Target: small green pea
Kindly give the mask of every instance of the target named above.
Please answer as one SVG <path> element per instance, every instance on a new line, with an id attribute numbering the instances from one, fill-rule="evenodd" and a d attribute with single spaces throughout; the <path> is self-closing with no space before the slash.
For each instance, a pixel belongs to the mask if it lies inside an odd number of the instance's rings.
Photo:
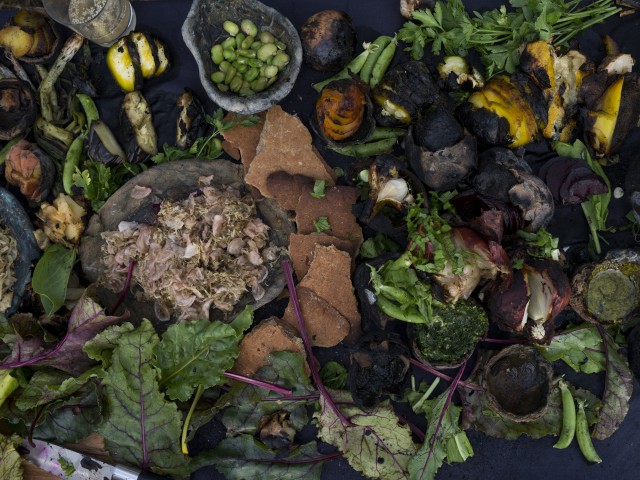
<path id="1" fill-rule="evenodd" d="M 233 78 L 235 77 L 236 73 L 236 68 L 232 66 L 230 66 L 228 70 L 225 73 L 225 78 L 224 83 L 228 85 L 229 85 Z"/>
<path id="2" fill-rule="evenodd" d="M 235 40 L 233 37 L 229 37 L 223 41 L 222 44 L 223 49 L 232 48 L 230 49 L 235 49 L 236 43 L 235 44 Z"/>
<path id="3" fill-rule="evenodd" d="M 254 43 L 255 39 L 253 36 L 247 36 L 242 43 L 243 44 L 239 47 L 241 48 L 245 50 L 246 50 L 250 49 L 252 44 Z"/>
<path id="4" fill-rule="evenodd" d="M 257 52 L 257 58 L 263 61 L 267 61 L 271 57 L 275 55 L 277 51 L 277 47 L 271 43 L 265 43 Z"/>
<path id="5" fill-rule="evenodd" d="M 219 68 L 221 71 L 226 73 L 231 66 L 232 66 L 230 62 L 225 60 L 220 63 Z"/>
<path id="6" fill-rule="evenodd" d="M 229 20 L 227 20 L 223 22 L 223 28 L 229 35 L 233 36 L 237 35 L 240 29 L 239 28 L 237 24 Z"/>
<path id="7" fill-rule="evenodd" d="M 218 71 L 211 74 L 211 79 L 215 84 L 223 83 L 225 78 L 225 73 L 221 71 Z"/>
<path id="8" fill-rule="evenodd" d="M 243 33 L 241 32 L 236 35 L 235 40 L 236 48 L 241 48 L 241 46 L 246 37 L 247 36 Z"/>
<path id="9" fill-rule="evenodd" d="M 275 44 L 279 50 L 283 51 L 286 50 L 286 44 L 283 42 L 279 40 L 277 40 L 276 39 Z"/>
<path id="10" fill-rule="evenodd" d="M 277 75 L 279 70 L 277 66 L 273 65 L 270 65 L 265 68 L 264 76 L 269 79 Z"/>
<path id="11" fill-rule="evenodd" d="M 232 80 L 229 85 L 229 88 L 232 92 L 237 93 L 240 89 L 242 86 L 243 79 L 239 76 L 235 76 Z"/>
<path id="12" fill-rule="evenodd" d="M 236 58 L 237 56 L 235 50 L 228 48 L 226 49 L 224 49 L 223 52 L 224 59 L 229 60 L 227 61 L 233 62 Z"/>
<path id="13" fill-rule="evenodd" d="M 250 48 L 251 50 L 255 50 L 255 51 L 259 50 L 259 49 L 263 44 L 263 43 L 259 41 L 255 41 L 251 44 Z"/>
<path id="14" fill-rule="evenodd" d="M 255 92 L 250 88 L 241 88 L 238 93 L 242 96 L 249 96 L 254 94 Z"/>
<path id="15" fill-rule="evenodd" d="M 224 59 L 223 54 L 223 49 L 222 45 L 218 44 L 215 44 L 211 49 L 211 56 L 212 60 L 216 65 L 220 65 Z"/>
<path id="16" fill-rule="evenodd" d="M 249 19 L 243 19 L 241 22 L 241 29 L 246 35 L 251 36 L 256 36 L 258 32 L 258 29 L 254 22 Z"/>
<path id="17" fill-rule="evenodd" d="M 246 81 L 251 82 L 258 78 L 259 74 L 259 69 L 254 67 L 252 67 L 245 73 L 244 77 Z"/>
<path id="18" fill-rule="evenodd" d="M 260 33 L 259 38 L 262 43 L 272 43 L 275 41 L 275 37 L 270 32 L 264 31 Z"/>
<path id="19" fill-rule="evenodd" d="M 272 64 L 273 65 L 280 69 L 284 68 L 289 62 L 290 60 L 290 56 L 283 52 L 280 52 L 275 55 L 273 59 Z"/>
<path id="20" fill-rule="evenodd" d="M 267 79 L 263 77 L 261 77 L 251 82 L 251 87 L 255 92 L 259 92 L 263 90 L 267 87 Z"/>
<path id="21" fill-rule="evenodd" d="M 222 92 L 228 92 L 229 88 L 228 85 L 227 85 L 223 83 L 219 83 L 215 86 Z"/>

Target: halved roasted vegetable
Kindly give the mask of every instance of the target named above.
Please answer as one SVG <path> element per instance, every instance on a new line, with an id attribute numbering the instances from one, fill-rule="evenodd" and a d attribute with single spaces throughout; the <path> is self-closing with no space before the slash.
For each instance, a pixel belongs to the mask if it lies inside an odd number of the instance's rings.
<path id="1" fill-rule="evenodd" d="M 9 140 L 18 136 L 28 131 L 36 119 L 37 107 L 34 93 L 28 83 L 16 78 L 5 78 L 0 81 L 0 140 Z"/>
<path id="2" fill-rule="evenodd" d="M 151 109 L 143 95 L 138 91 L 134 91 L 126 94 L 123 100 L 122 107 L 122 117 L 121 122 L 124 126 L 127 133 L 131 134 L 133 141 L 129 142 L 127 149 L 127 157 L 128 161 L 136 163 L 145 160 L 148 155 L 153 155 L 158 152 L 157 143 L 157 135 L 152 120 Z M 137 152 L 138 148 L 141 152 Z"/>
<path id="3" fill-rule="evenodd" d="M 168 67 L 169 63 L 164 44 L 153 36 L 139 32 L 132 32 L 128 35 L 120 39 L 109 48 L 106 58 L 108 68 L 121 89 L 127 92 L 133 91 L 141 87 L 143 79 L 158 76 L 165 72 Z"/>
<path id="4" fill-rule="evenodd" d="M 20 10 L 11 20 L 9 25 L 0 30 L 0 46 L 9 49 L 14 56 L 28 63 L 44 63 L 52 57 L 60 41 L 60 36 L 55 25 L 48 16 L 41 12 L 42 9 Z"/>

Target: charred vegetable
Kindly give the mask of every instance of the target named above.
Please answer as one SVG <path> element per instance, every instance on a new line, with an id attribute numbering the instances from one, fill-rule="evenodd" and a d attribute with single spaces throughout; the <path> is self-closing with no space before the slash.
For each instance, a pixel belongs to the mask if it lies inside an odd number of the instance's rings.
<path id="1" fill-rule="evenodd" d="M 23 134 L 29 130 L 36 119 L 37 109 L 34 93 L 29 84 L 16 78 L 5 78 L 0 81 L 0 140 L 9 140 Z"/>
<path id="2" fill-rule="evenodd" d="M 121 163 L 127 158 L 125 153 L 113 133 L 105 123 L 101 120 L 97 120 L 92 122 L 89 132 L 88 143 L 88 155 L 94 161 L 108 165 Z"/>
<path id="3" fill-rule="evenodd" d="M 472 93 L 468 98 L 457 110 L 458 115 L 469 130 L 484 144 L 491 145 L 508 146 L 512 148 L 528 144 L 536 138 L 539 128 L 543 128 L 547 122 L 546 104 L 540 91 L 527 76 L 520 74 L 515 74 L 511 76 L 501 75 L 494 76 L 482 89 Z"/>
<path id="4" fill-rule="evenodd" d="M 586 114 L 587 137 L 591 146 L 599 156 L 608 156 L 618 151 L 631 128 L 635 127 L 640 111 L 640 75 L 630 73 L 624 75 L 616 76 L 615 80 L 609 84 L 605 91 L 589 109 Z"/>
<path id="5" fill-rule="evenodd" d="M 513 271 L 512 279 L 495 283 L 488 293 L 486 300 L 490 320 L 497 324 L 500 328 L 512 332 L 525 335 L 533 341 L 539 343 L 549 343 L 554 330 L 554 319 L 569 303 L 571 296 L 571 286 L 559 263 L 548 259 L 526 259 L 521 268 Z"/>
<path id="6" fill-rule="evenodd" d="M 500 351 L 488 360 L 483 370 L 483 386 L 488 397 L 489 405 L 499 414 L 511 420 L 518 422 L 528 422 L 539 418 L 546 412 L 553 374 L 553 368 L 534 347 L 522 345 L 512 345 Z"/>
<path id="7" fill-rule="evenodd" d="M 0 30 L 0 45 L 11 51 L 14 57 L 28 63 L 43 63 L 49 60 L 55 52 L 60 39 L 57 28 L 52 20 L 37 9 L 19 11 L 11 20 L 9 25 Z"/>
<path id="8" fill-rule="evenodd" d="M 144 78 L 158 77 L 168 69 L 169 62 L 164 44 L 158 39 L 150 35 L 138 32 L 131 32 L 130 34 L 122 38 L 109 48 L 106 58 L 107 66 L 117 84 L 124 92 L 131 92 L 141 87 Z"/>
<path id="9" fill-rule="evenodd" d="M 347 65 L 353 56 L 356 40 L 356 34 L 350 17 L 346 12 L 335 10 L 324 10 L 309 17 L 301 27 L 300 34 L 303 48 L 304 60 L 316 70 L 324 72 L 332 72 L 340 70 Z"/>
<path id="10" fill-rule="evenodd" d="M 400 211 L 406 210 L 407 206 L 415 203 L 412 185 L 419 182 L 413 182 L 405 168 L 397 158 L 392 155 L 385 154 L 377 157 L 369 168 L 369 197 L 373 203 L 373 209 L 372 216 L 375 216 L 383 206 L 388 205 Z"/>
<path id="11" fill-rule="evenodd" d="M 418 110 L 435 102 L 439 95 L 439 91 L 436 83 L 431 74 L 427 65 L 419 61 L 410 61 L 390 69 L 374 89 L 372 94 L 375 105 L 375 116 L 377 123 L 383 126 L 397 126 L 408 125 L 417 118 Z"/>
<path id="12" fill-rule="evenodd" d="M 332 82 L 323 89 L 315 103 L 315 127 L 323 137 L 329 142 L 340 145 L 347 143 L 362 141 L 369 137 L 375 126 L 371 113 L 371 104 L 367 96 L 368 86 L 358 79 L 345 79 Z"/>
<path id="13" fill-rule="evenodd" d="M 472 178 L 472 184 L 477 191 L 483 195 L 511 203 L 520 210 L 525 230 L 533 232 L 545 226 L 551 221 L 555 208 L 552 194 L 546 184 L 538 177 L 532 174 L 529 166 L 524 160 L 520 159 L 511 151 L 505 148 L 494 148 L 484 152 L 480 157 L 480 162 L 478 173 Z"/>
<path id="14" fill-rule="evenodd" d="M 121 122 L 124 126 L 131 139 L 127 147 L 127 160 L 133 163 L 138 163 L 145 160 L 150 156 L 158 153 L 157 142 L 157 135 L 152 120 L 151 109 L 143 95 L 138 91 L 126 93 L 123 100 L 122 109 Z"/>
<path id="15" fill-rule="evenodd" d="M 56 173 L 55 166 L 49 156 L 35 144 L 30 143 L 24 140 L 19 140 L 7 153 L 5 169 L 5 177 L 7 182 L 20 188 L 21 193 L 30 200 L 35 202 L 39 202 L 48 196 L 53 185 Z"/>
<path id="16" fill-rule="evenodd" d="M 483 76 L 475 67 L 469 65 L 467 61 L 463 57 L 457 56 L 446 56 L 438 65 L 437 69 L 439 77 L 439 82 L 442 87 L 450 91 L 455 91 L 460 89 L 471 90 L 478 88 L 483 88 L 485 83 Z"/>
<path id="17" fill-rule="evenodd" d="M 488 324 L 488 317 L 484 309 L 471 300 L 461 300 L 453 304 L 447 304 L 433 305 L 433 313 L 431 322 L 427 324 L 411 325 L 409 329 L 411 340 L 411 346 L 415 357 L 436 368 L 452 368 L 461 364 L 473 351 L 479 339 L 487 334 Z"/>
<path id="18" fill-rule="evenodd" d="M 422 114 L 415 124 L 411 126 L 405 142 L 406 155 L 412 169 L 421 180 L 429 187 L 437 191 L 451 190 L 477 166 L 477 151 L 475 138 L 466 132 L 449 111 L 442 105 L 432 105 Z"/>
<path id="19" fill-rule="evenodd" d="M 579 159 L 561 156 L 557 156 L 547 161 L 540 170 L 538 175 L 548 186 L 557 204 L 568 205 L 583 203 L 591 195 L 602 194 L 608 192 L 608 187 L 604 180 L 591 169 L 585 161 Z"/>
<path id="20" fill-rule="evenodd" d="M 180 109 L 176 127 L 176 146 L 181 149 L 187 149 L 194 143 L 197 138 L 204 136 L 206 130 L 208 125 L 205 119 L 206 113 L 202 104 L 194 94 L 186 90 L 177 100 L 177 104 Z"/>
<path id="21" fill-rule="evenodd" d="M 585 320 L 594 323 L 613 324 L 622 323 L 629 319 L 640 305 L 640 256 L 637 252 L 629 250 L 610 251 L 601 263 L 585 265 L 575 276 L 572 281 L 573 295 L 571 299 L 571 307 Z"/>
<path id="22" fill-rule="evenodd" d="M 409 367 L 409 354 L 403 341 L 399 336 L 383 332 L 372 332 L 362 337 L 357 346 L 350 354 L 349 381 L 349 387 L 355 402 L 360 408 L 373 408 L 386 395 L 390 393 L 399 393 L 401 386 Z"/>
<path id="23" fill-rule="evenodd" d="M 12 294 L 6 306 L 5 301 L 5 283 L 7 276 L 0 286 L 0 300 L 4 308 L 0 308 L 0 312 L 8 316 L 13 314 L 19 307 L 26 288 L 30 281 L 32 264 L 40 255 L 40 250 L 36 242 L 31 221 L 21 204 L 13 195 L 3 188 L 0 188 L 0 229 L 4 230 L 4 234 L 15 240 L 17 253 L 12 263 L 12 273 L 8 273 L 14 278 L 9 287 Z M 4 250 L 10 259 L 14 257 L 8 250 Z M 3 268 L 0 276 L 7 274 Z"/>
<path id="24" fill-rule="evenodd" d="M 53 159 L 61 161 L 65 159 L 68 150 L 75 138 L 74 134 L 65 129 L 45 120 L 44 118 L 38 117 L 33 126 L 34 136 L 39 146 L 50 155 Z"/>
<path id="25" fill-rule="evenodd" d="M 454 197 L 452 201 L 458 215 L 463 221 L 466 226 L 476 231 L 485 239 L 501 243 L 504 235 L 511 235 L 523 227 L 524 222 L 518 209 L 510 203 L 480 194 L 472 190 L 467 190 Z"/>
<path id="26" fill-rule="evenodd" d="M 42 203 L 37 216 L 47 237 L 53 242 L 61 244 L 71 248 L 78 245 L 85 226 L 82 218 L 87 212 L 69 196 L 61 193 L 54 201 L 52 205 L 46 202 Z"/>

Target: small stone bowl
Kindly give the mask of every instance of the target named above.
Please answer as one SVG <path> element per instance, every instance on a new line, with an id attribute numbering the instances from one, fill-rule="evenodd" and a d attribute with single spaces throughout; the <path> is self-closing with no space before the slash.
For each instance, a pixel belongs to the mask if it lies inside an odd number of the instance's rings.
<path id="1" fill-rule="evenodd" d="M 293 87 L 302 63 L 302 46 L 297 30 L 289 20 L 277 11 L 256 0 L 195 0 L 182 27 L 183 39 L 194 56 L 199 68 L 200 79 L 206 92 L 213 102 L 226 110 L 242 114 L 251 114 L 263 111 L 277 103 L 289 94 Z M 290 62 L 278 75 L 277 81 L 264 91 L 246 97 L 230 92 L 220 92 L 209 77 L 218 69 L 209 56 L 211 47 L 229 37 L 222 27 L 224 20 L 230 20 L 238 24 L 245 18 L 253 21 L 260 31 L 269 31 L 287 46 L 286 52 L 290 57 Z"/>

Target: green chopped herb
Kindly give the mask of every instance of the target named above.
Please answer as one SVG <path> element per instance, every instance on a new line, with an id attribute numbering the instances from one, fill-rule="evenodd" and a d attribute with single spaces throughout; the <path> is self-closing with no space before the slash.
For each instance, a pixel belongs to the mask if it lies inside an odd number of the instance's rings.
<path id="1" fill-rule="evenodd" d="M 325 196 L 326 180 L 316 180 L 313 187 L 313 192 L 312 190 L 311 196 L 318 199 L 322 198 Z"/>
<path id="2" fill-rule="evenodd" d="M 71 476 L 75 473 L 76 469 L 72 462 L 68 461 L 65 457 L 59 455 L 58 462 L 60 466 L 60 467 L 66 476 L 70 477 Z"/>
<path id="3" fill-rule="evenodd" d="M 527 253 L 533 257 L 542 258 L 549 258 L 557 261 L 559 258 L 559 239 L 555 237 L 545 229 L 543 228 L 534 233 L 519 230 L 515 233 L 520 237 L 528 242 Z"/>
<path id="4" fill-rule="evenodd" d="M 322 216 L 317 219 L 313 221 L 314 226 L 317 232 L 320 233 L 327 231 L 331 229 L 331 227 L 328 221 L 328 217 L 324 216 Z"/>

